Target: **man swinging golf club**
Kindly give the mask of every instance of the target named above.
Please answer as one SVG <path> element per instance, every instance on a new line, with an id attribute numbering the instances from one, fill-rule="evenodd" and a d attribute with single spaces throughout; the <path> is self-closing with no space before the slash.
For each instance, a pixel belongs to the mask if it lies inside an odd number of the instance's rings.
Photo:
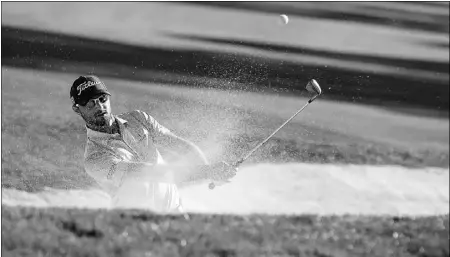
<path id="1" fill-rule="evenodd" d="M 113 206 L 121 208 L 143 208 L 156 211 L 171 212 L 180 212 L 181 204 L 177 186 L 185 182 L 194 182 L 201 181 L 206 179 L 222 183 L 235 176 L 237 169 L 223 162 L 210 165 L 201 150 L 194 144 L 176 135 L 160 124 L 151 116 L 145 112 L 136 110 L 118 115 L 111 114 L 110 94 L 105 85 L 97 76 L 81 76 L 74 81 L 70 91 L 70 96 L 74 112 L 81 116 L 86 123 L 87 135 L 87 142 L 85 148 L 85 170 L 111 197 Z M 166 164 L 158 150 L 159 147 L 166 147 L 191 157 L 200 165 L 175 169 Z"/>

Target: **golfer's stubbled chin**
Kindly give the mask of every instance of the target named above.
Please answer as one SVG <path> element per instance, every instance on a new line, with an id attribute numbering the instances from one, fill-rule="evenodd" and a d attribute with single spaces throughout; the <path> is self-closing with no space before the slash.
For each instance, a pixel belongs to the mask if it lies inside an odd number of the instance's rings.
<path id="1" fill-rule="evenodd" d="M 101 127 L 109 125 L 110 126 L 111 126 L 113 122 L 113 118 L 112 118 L 111 114 L 104 115 L 98 116 L 96 116 L 92 119 L 91 124 L 97 127 Z"/>

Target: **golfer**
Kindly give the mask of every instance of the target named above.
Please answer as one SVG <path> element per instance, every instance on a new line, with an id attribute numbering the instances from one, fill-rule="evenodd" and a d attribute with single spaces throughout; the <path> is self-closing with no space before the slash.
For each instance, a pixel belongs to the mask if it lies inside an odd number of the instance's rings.
<path id="1" fill-rule="evenodd" d="M 87 132 L 87 142 L 85 147 L 84 160 L 85 170 L 111 197 L 113 207 L 126 208 L 142 208 L 156 211 L 169 212 L 180 212 L 181 202 L 177 186 L 185 182 L 198 182 L 206 179 L 211 181 L 224 182 L 236 175 L 236 169 L 223 162 L 210 165 L 201 150 L 195 144 L 176 135 L 156 121 L 152 116 L 145 112 L 136 110 L 118 115 L 113 115 L 111 111 L 110 94 L 103 82 L 95 75 L 81 76 L 74 81 L 70 91 L 73 111 L 82 117 L 85 123 Z M 164 161 L 158 149 L 166 148 L 177 151 L 200 165 L 184 168 L 173 168 Z"/>

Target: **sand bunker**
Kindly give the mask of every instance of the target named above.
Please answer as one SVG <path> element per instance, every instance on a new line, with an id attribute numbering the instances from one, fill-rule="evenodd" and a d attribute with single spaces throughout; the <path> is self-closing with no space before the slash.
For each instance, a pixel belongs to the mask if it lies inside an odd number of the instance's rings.
<path id="1" fill-rule="evenodd" d="M 185 187 L 180 189 L 186 210 L 191 212 L 210 213 L 247 214 L 254 213 L 281 214 L 322 214 L 409 215 L 432 215 L 449 213 L 449 169 L 436 168 L 414 169 L 392 166 L 330 165 L 306 164 L 292 163 L 294 164 L 261 164 L 242 167 L 232 183 L 219 187 L 214 190 L 209 190 L 206 184 Z M 35 194 L 9 189 L 2 189 L 2 204 L 45 207 L 109 208 L 109 199 L 107 195 L 97 190 L 61 190 L 49 189 Z"/>

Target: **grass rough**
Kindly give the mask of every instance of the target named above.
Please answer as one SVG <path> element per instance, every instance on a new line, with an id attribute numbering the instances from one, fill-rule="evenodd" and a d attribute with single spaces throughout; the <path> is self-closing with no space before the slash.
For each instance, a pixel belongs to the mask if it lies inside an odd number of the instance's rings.
<path id="1" fill-rule="evenodd" d="M 191 214 L 191 220 L 186 220 L 180 215 L 159 215 L 149 212 L 134 210 L 111 210 L 64 209 L 52 208 L 46 209 L 2 206 L 2 256 L 231 256 L 303 256 L 308 257 L 331 256 L 378 256 L 383 257 L 394 256 L 398 257 L 415 256 L 441 257 L 449 255 L 449 216 L 417 217 L 403 217 L 389 216 L 381 217 L 348 215 L 344 216 L 319 216 L 313 215 L 289 216 L 251 215 L 247 216 Z"/>

